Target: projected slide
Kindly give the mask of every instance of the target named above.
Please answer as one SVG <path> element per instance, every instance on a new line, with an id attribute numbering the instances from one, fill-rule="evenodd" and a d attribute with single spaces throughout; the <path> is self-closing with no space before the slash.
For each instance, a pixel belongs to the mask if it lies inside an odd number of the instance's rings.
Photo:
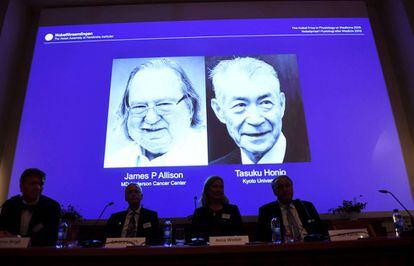
<path id="1" fill-rule="evenodd" d="M 369 211 L 389 211 L 395 207 L 394 202 L 385 198 L 377 189 L 387 189 L 398 195 L 409 208 L 414 208 L 399 140 L 368 18 L 337 18 L 265 19 L 248 19 L 146 22 L 39 27 L 18 138 L 9 195 L 19 194 L 19 176 L 26 167 L 38 167 L 47 173 L 44 193 L 67 205 L 72 204 L 87 218 L 96 218 L 108 202 L 115 202 L 104 216 L 126 207 L 123 190 L 131 182 L 138 182 L 143 188 L 143 205 L 158 212 L 160 217 L 186 217 L 192 214 L 206 178 L 211 175 L 223 176 L 227 196 L 231 203 L 238 205 L 242 215 L 257 215 L 259 206 L 275 199 L 270 186 L 272 179 L 281 174 L 288 174 L 294 181 L 295 197 L 312 201 L 321 213 L 361 194 Z"/>

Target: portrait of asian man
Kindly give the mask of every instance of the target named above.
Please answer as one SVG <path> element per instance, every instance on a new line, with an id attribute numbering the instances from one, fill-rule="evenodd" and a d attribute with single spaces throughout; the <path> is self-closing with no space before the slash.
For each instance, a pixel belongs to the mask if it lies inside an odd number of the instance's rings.
<path id="1" fill-rule="evenodd" d="M 214 57 L 206 58 L 206 68 L 210 70 L 207 84 L 211 105 L 211 109 L 208 114 L 209 148 L 209 156 L 210 164 L 270 164 L 288 162 L 299 162 L 310 161 L 310 154 L 304 113 L 300 89 L 295 55 L 271 55 L 256 57 Z M 229 135 L 228 139 L 222 135 Z"/>
<path id="2" fill-rule="evenodd" d="M 204 59 L 198 57 L 190 58 L 160 58 L 117 61 L 113 76 L 117 78 L 118 72 L 126 71 L 124 66 L 133 66 L 130 62 L 136 62 L 127 80 L 125 87 L 112 85 L 111 90 L 111 96 L 122 89 L 123 93 L 119 100 L 119 108 L 114 108 L 108 112 L 115 112 L 121 122 L 119 126 L 123 143 L 111 135 L 113 131 L 107 130 L 107 146 L 104 166 L 106 167 L 172 166 L 203 165 L 208 164 L 207 145 L 207 132 L 205 124 L 205 111 Z M 204 79 L 194 78 L 195 72 Z M 192 80 L 186 72 L 192 73 Z M 115 127 L 108 122 L 108 128 Z M 183 68 L 181 64 L 186 66 L 187 72 Z"/>

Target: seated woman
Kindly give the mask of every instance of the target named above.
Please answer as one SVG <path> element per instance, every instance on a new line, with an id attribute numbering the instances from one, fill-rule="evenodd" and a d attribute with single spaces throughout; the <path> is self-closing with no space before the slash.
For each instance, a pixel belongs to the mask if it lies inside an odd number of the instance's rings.
<path id="1" fill-rule="evenodd" d="M 242 223 L 240 213 L 238 207 L 235 205 L 230 204 L 227 198 L 224 194 L 224 183 L 222 178 L 218 176 L 211 176 L 205 181 L 201 199 L 201 207 L 196 209 L 193 215 L 191 230 L 192 228 L 192 237 L 208 239 L 211 236 L 219 236 L 242 235 Z"/>

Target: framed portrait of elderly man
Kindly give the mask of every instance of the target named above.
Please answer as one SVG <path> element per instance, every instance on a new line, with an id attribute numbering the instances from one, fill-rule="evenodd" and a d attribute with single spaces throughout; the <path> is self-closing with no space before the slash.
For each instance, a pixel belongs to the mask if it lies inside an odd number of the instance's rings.
<path id="1" fill-rule="evenodd" d="M 209 164 L 277 164 L 287 162 L 307 162 L 311 159 L 305 118 L 299 80 L 296 56 L 288 54 L 280 55 L 242 56 L 206 57 L 206 67 L 207 75 L 206 82 L 209 105 L 207 113 L 208 128 Z"/>
<path id="2" fill-rule="evenodd" d="M 207 146 L 207 137 L 205 105 L 205 70 L 203 57 L 170 57 L 168 58 L 139 58 L 117 59 L 113 60 L 110 94 L 104 164 L 104 168 L 170 166 L 208 165 Z"/>

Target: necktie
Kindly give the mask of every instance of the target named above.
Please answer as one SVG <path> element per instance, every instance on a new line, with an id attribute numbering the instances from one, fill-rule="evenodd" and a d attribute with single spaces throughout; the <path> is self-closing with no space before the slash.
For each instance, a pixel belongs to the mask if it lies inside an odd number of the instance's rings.
<path id="1" fill-rule="evenodd" d="M 134 211 L 130 214 L 130 218 L 126 234 L 126 237 L 135 237 L 136 233 L 136 222 L 135 217 L 137 213 L 138 212 Z"/>
<path id="2" fill-rule="evenodd" d="M 301 240 L 301 235 L 299 226 L 296 221 L 296 219 L 295 219 L 290 206 L 288 206 L 286 210 L 286 216 L 288 224 L 288 225 L 291 229 L 292 237 L 293 237 L 295 241 L 300 240 Z"/>
<path id="3" fill-rule="evenodd" d="M 27 211 L 33 212 L 35 210 L 36 206 L 37 205 L 33 205 L 23 204 L 23 205 L 22 209 L 25 210 L 29 210 Z"/>

